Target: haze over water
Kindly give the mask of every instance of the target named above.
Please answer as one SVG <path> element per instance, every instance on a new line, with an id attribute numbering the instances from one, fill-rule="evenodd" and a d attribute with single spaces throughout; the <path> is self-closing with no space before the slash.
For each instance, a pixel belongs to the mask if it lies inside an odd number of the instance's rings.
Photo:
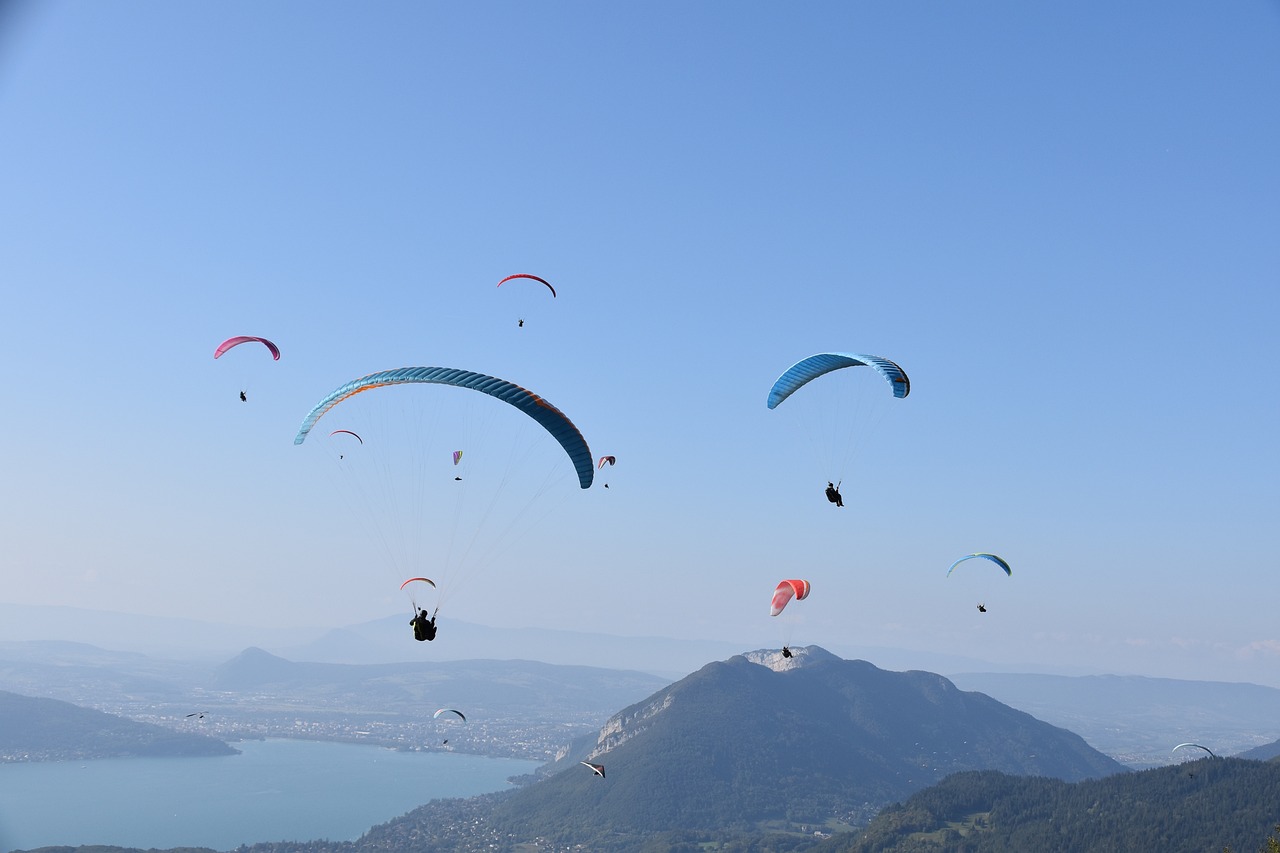
<path id="1" fill-rule="evenodd" d="M 409 753 L 362 745 L 277 739 L 236 743 L 241 755 L 210 758 L 164 758 L 0 764 L 0 851 L 56 845 L 102 844 L 146 848 L 201 846 L 222 850 L 259 841 L 330 839 L 352 841 L 373 826 L 436 798 L 472 796 L 509 787 L 508 777 L 531 772 L 540 762 L 439 752 Z"/>

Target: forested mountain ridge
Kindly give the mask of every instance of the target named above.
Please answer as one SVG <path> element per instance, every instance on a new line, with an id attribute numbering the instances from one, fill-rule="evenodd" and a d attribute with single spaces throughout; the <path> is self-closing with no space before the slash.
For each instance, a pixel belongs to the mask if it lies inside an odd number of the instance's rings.
<path id="1" fill-rule="evenodd" d="M 1053 779 L 1017 777 L 995 771 L 961 772 L 882 811 L 865 830 L 832 838 L 814 849 L 823 853 L 1008 853 L 1015 851 L 1050 850 L 1060 853 L 1108 853 L 1143 850 L 1165 853 L 1217 853 L 1227 847 L 1238 853 L 1254 853 L 1280 819 L 1280 763 L 1206 758 L 1194 762 L 1073 783 Z"/>

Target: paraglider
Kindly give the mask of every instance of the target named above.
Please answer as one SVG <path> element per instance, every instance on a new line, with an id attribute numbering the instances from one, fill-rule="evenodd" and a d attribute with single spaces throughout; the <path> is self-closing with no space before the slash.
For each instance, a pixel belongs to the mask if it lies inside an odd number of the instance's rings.
<path id="1" fill-rule="evenodd" d="M 444 715 L 455 715 L 462 723 L 466 723 L 466 716 L 460 711 L 455 709 L 445 708 L 440 708 L 434 712 L 433 719 L 439 719 Z M 449 741 L 447 737 L 442 741 L 442 745 L 447 745 Z"/>
<path id="2" fill-rule="evenodd" d="M 852 463 L 859 447 L 867 443 L 871 425 L 887 410 L 886 401 L 908 397 L 910 390 L 909 378 L 897 363 L 879 356 L 842 352 L 827 352 L 813 355 L 794 363 L 775 380 L 767 396 L 767 407 L 772 411 L 806 385 L 831 373 L 854 367 L 868 367 L 887 382 L 891 393 L 886 396 L 881 385 L 865 371 L 842 372 L 839 378 L 818 383 L 818 391 L 805 393 L 798 410 L 792 416 L 803 430 L 813 464 L 828 477 L 825 495 L 828 501 L 838 507 L 844 506 L 839 483 L 853 474 Z M 792 412 L 797 404 L 792 404 L 787 410 Z"/>
<path id="3" fill-rule="evenodd" d="M 590 768 L 593 772 L 593 773 L 601 778 L 605 778 L 605 765 L 592 763 L 585 761 L 580 761 L 581 764 Z"/>
<path id="4" fill-rule="evenodd" d="M 530 280 L 544 285 L 551 294 L 552 298 L 556 298 L 556 291 L 549 282 L 539 276 L 528 274 L 512 274 L 499 281 L 497 286 L 501 288 L 504 283 L 520 279 Z M 520 300 L 523 307 L 530 310 L 536 308 L 537 300 L 546 297 L 522 296 Z M 522 315 L 518 319 L 517 324 L 520 329 L 524 327 L 526 317 Z M 524 312 L 527 316 L 528 311 Z"/>
<path id="5" fill-rule="evenodd" d="M 1006 575 L 1011 577 L 1011 568 L 1008 563 L 997 555 L 986 553 L 977 553 L 965 556 L 955 561 L 949 568 L 946 575 L 949 577 L 954 569 L 961 563 L 977 558 L 988 560 L 994 563 L 1002 569 Z M 977 610 L 981 613 L 989 612 L 984 602 L 977 603 Z"/>
<path id="6" fill-rule="evenodd" d="M 1181 743 L 1175 746 L 1171 752 L 1175 752 L 1179 749 L 1186 748 L 1197 748 L 1206 751 L 1210 757 L 1215 758 L 1217 757 L 1208 747 L 1195 743 L 1186 742 L 1188 743 Z"/>
<path id="7" fill-rule="evenodd" d="M 232 349 L 246 343 L 260 343 L 266 347 L 276 362 L 280 359 L 280 351 L 276 344 L 266 338 L 251 336 L 235 336 L 227 339 L 217 346 L 213 356 L 215 361 Z M 243 387 L 239 392 L 239 398 L 241 402 L 247 402 L 247 391 Z"/>
<path id="8" fill-rule="evenodd" d="M 610 455 L 600 457 L 600 458 L 597 464 L 597 470 L 601 470 L 606 464 L 611 467 L 616 464 L 616 457 L 611 455 Z M 607 482 L 602 485 L 605 489 L 609 488 L 609 484 Z"/>
<path id="9" fill-rule="evenodd" d="M 810 591 L 810 584 L 808 580 L 794 579 L 781 581 L 776 587 L 771 600 L 770 616 L 778 616 L 792 599 L 799 600 L 805 599 Z"/>
<path id="10" fill-rule="evenodd" d="M 415 614 L 410 623 L 414 630 L 414 636 L 416 641 L 434 641 L 437 631 L 434 615 L 429 617 L 425 608 L 419 609 L 416 600 L 416 593 L 423 588 L 424 584 L 434 589 L 436 584 L 430 579 L 423 577 L 417 577 L 406 580 L 401 584 L 400 589 L 408 593 Z"/>
<path id="11" fill-rule="evenodd" d="M 554 508 L 554 501 L 568 498 L 592 484 L 596 460 L 581 432 L 565 414 L 531 390 L 494 376 L 448 367 L 406 367 L 375 373 L 346 382 L 321 399 L 305 416 L 293 441 L 321 459 L 354 524 L 362 525 L 375 568 L 385 569 L 396 586 L 418 596 L 411 613 L 415 639 L 429 642 L 452 596 L 471 584 L 479 570 L 497 564 L 507 551 L 526 547 L 540 535 L 540 524 Z M 331 440 L 308 439 L 324 418 L 341 421 L 330 426 Z M 408 576 L 428 576 L 431 582 L 404 583 Z M 343 449 L 351 459 L 337 462 Z M 460 463 L 468 462 L 465 478 Z"/>
<path id="12" fill-rule="evenodd" d="M 770 610 L 770 617 L 778 617 L 792 600 L 804 600 L 810 593 L 810 584 L 807 580 L 797 579 L 788 579 L 778 583 L 772 595 Z M 793 607 L 791 612 L 781 618 L 777 623 L 783 650 L 783 658 L 790 658 L 793 654 L 790 649 L 792 637 L 796 624 L 800 621 Z"/>

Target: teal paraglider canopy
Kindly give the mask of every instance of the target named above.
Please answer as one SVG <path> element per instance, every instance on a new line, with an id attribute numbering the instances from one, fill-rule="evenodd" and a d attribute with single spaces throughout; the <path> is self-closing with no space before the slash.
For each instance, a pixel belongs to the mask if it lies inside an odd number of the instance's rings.
<path id="1" fill-rule="evenodd" d="M 809 382 L 830 372 L 848 367 L 867 366 L 872 368 L 889 382 L 894 398 L 905 398 L 910 393 L 910 382 L 904 370 L 894 362 L 879 356 L 834 352 L 816 354 L 801 360 L 785 371 L 774 383 L 769 393 L 767 403 L 769 409 L 774 409 L 789 396 Z"/>
<path id="2" fill-rule="evenodd" d="M 321 400 L 306 416 L 294 440 L 295 445 L 301 445 L 317 421 L 332 408 L 355 394 L 381 387 L 404 384 L 429 384 L 446 385 L 479 391 L 507 403 L 532 418 L 557 440 L 573 463 L 581 488 L 590 488 L 594 474 L 594 459 L 582 434 L 564 413 L 533 392 L 505 380 L 472 371 L 441 367 L 406 367 L 375 373 L 347 382 Z"/>

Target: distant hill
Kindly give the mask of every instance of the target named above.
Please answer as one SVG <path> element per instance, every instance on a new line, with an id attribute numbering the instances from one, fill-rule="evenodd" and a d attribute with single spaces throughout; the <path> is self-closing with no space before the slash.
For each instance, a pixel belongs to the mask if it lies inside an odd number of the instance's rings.
<path id="1" fill-rule="evenodd" d="M 597 720 L 613 710 L 669 683 L 666 679 L 644 673 L 577 666 L 560 666 L 529 661 L 502 661 L 480 660 L 365 665 L 295 662 L 278 657 L 258 648 L 250 648 L 215 669 L 208 686 L 218 692 L 266 694 L 287 698 L 294 706 L 310 705 L 332 709 L 376 709 L 386 712 L 438 707 L 441 702 L 464 703 L 468 709 L 515 715 L 530 719 L 559 718 L 567 714 L 595 716 Z"/>
<path id="2" fill-rule="evenodd" d="M 1046 778 L 1030 779 L 994 772 L 960 772 L 884 811 L 864 830 L 833 838 L 814 848 L 821 853 L 986 853 L 1013 851 L 1053 851 L 1057 853 L 1113 853 L 1117 851 L 1159 851 L 1163 853 L 1205 853 L 1229 848 L 1237 853 L 1251 853 L 1261 848 L 1280 818 L 1280 763 L 1208 758 L 1177 767 L 1168 767 L 1071 783 Z"/>
<path id="3" fill-rule="evenodd" d="M 58 700 L 29 697 L 0 690 L 0 761 L 76 760 L 113 757 L 206 756 L 235 754 L 237 750 L 220 740 L 203 735 L 180 733 L 158 726 L 129 720 Z"/>
<path id="4" fill-rule="evenodd" d="M 1237 757 L 1255 760 L 1263 760 L 1263 761 L 1280 759 L 1280 739 L 1273 742 L 1256 747 L 1238 754 Z"/>
<path id="5" fill-rule="evenodd" d="M 1243 757 L 1270 757 L 1242 752 L 1280 736 L 1280 689 L 1246 683 L 1216 682 L 1112 675 L 1074 676 L 992 673 L 967 673 L 948 676 L 962 689 L 980 691 L 1048 722 L 1075 731 L 1096 748 L 1132 767 L 1143 768 L 1175 763 L 1179 757 L 1171 753 L 1172 747 L 1186 740 L 1206 744 L 1219 755 L 1239 754 Z"/>
<path id="6" fill-rule="evenodd" d="M 0 602 L 0 647 L 23 642 L 60 642 L 70 637 L 117 651 L 141 653 L 159 659 L 207 662 L 218 661 L 254 645 L 290 660 L 356 664 L 514 658 L 560 664 L 643 671 L 674 680 L 699 668 L 708 660 L 724 659 L 753 646 L 749 638 L 702 639 L 665 636 L 625 636 L 570 630 L 515 626 L 491 626 L 450 619 L 442 620 L 440 640 L 429 645 L 412 642 L 407 612 L 355 624 L 296 627 L 233 625 L 203 622 L 195 618 L 117 613 L 65 606 L 25 605 Z M 840 656 L 870 659 L 887 669 L 927 669 L 939 672 L 978 671 L 1008 671 L 1009 666 L 933 652 L 859 645 L 855 647 L 831 647 Z"/>

